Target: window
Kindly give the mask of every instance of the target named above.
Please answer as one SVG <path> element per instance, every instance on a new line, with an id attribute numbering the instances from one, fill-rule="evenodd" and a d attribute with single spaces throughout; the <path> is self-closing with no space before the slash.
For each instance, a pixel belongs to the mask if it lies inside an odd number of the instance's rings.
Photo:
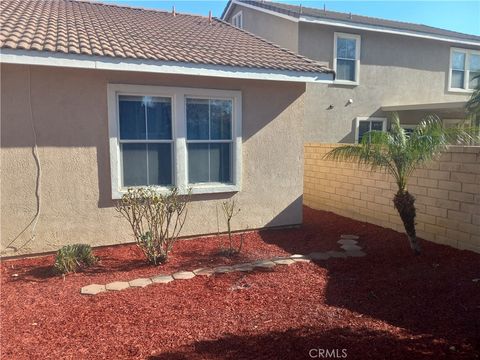
<path id="1" fill-rule="evenodd" d="M 404 129 L 406 135 L 409 136 L 412 134 L 417 126 L 418 125 L 402 124 L 399 126 Z"/>
<path id="2" fill-rule="evenodd" d="M 456 91 L 471 91 L 480 84 L 480 51 L 464 49 L 451 48 L 450 63 L 450 77 L 449 89 Z"/>
<path id="3" fill-rule="evenodd" d="M 360 50 L 361 37 L 357 35 L 341 33 L 334 33 L 334 69 L 336 73 L 336 78 L 335 82 L 339 83 L 354 84 L 359 84 Z"/>
<path id="4" fill-rule="evenodd" d="M 232 18 L 232 24 L 236 27 L 242 29 L 243 29 L 243 15 L 242 11 L 237 12 Z"/>
<path id="5" fill-rule="evenodd" d="M 241 170 L 241 93 L 237 91 L 109 84 L 108 91 L 110 150 L 112 191 L 113 198 L 120 198 L 128 187 L 143 186 L 158 186 L 159 191 L 165 191 L 172 186 L 176 186 L 184 193 L 190 187 L 193 193 L 228 192 L 240 190 Z"/>
<path id="6" fill-rule="evenodd" d="M 355 142 L 360 143 L 365 133 L 372 131 L 386 131 L 387 122 L 386 118 L 362 117 L 357 117 L 356 122 L 356 131 Z"/>

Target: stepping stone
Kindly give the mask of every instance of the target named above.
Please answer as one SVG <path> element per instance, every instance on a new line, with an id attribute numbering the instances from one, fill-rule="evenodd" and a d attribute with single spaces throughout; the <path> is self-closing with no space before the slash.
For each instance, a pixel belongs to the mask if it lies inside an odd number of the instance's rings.
<path id="1" fill-rule="evenodd" d="M 311 253 L 307 256 L 313 260 L 327 260 L 330 256 L 330 255 L 324 252 L 315 252 Z"/>
<path id="2" fill-rule="evenodd" d="M 340 247 L 346 251 L 360 251 L 362 248 L 360 246 L 356 245 L 346 244 L 347 245 L 343 245 Z"/>
<path id="3" fill-rule="evenodd" d="M 177 272 L 172 275 L 175 280 L 183 280 L 190 279 L 196 276 L 195 275 L 193 272 L 189 271 L 179 271 L 181 272 Z"/>
<path id="4" fill-rule="evenodd" d="M 150 278 L 153 283 L 161 283 L 165 284 L 170 282 L 174 280 L 172 276 L 170 275 L 158 275 Z"/>
<path id="5" fill-rule="evenodd" d="M 193 270 L 193 273 L 198 276 L 211 276 L 214 272 L 214 270 L 210 268 L 201 268 Z"/>
<path id="6" fill-rule="evenodd" d="M 115 281 L 117 282 L 113 282 L 106 285 L 106 290 L 113 291 L 120 291 L 126 289 L 130 287 L 129 283 L 127 282 Z"/>
<path id="7" fill-rule="evenodd" d="M 269 260 L 261 260 L 256 262 L 255 262 L 252 264 L 256 267 L 267 269 L 274 268 L 276 265 L 276 263 Z"/>
<path id="8" fill-rule="evenodd" d="M 234 271 L 232 266 L 221 266 L 213 269 L 214 273 L 226 273 Z"/>
<path id="9" fill-rule="evenodd" d="M 347 256 L 344 252 L 336 251 L 328 251 L 327 253 L 330 257 L 337 258 L 346 258 Z"/>
<path id="10" fill-rule="evenodd" d="M 232 268 L 236 271 L 246 272 L 251 271 L 255 268 L 254 267 L 251 263 L 245 263 L 241 264 L 238 264 L 233 266 Z"/>
<path id="11" fill-rule="evenodd" d="M 282 259 L 273 260 L 274 263 L 280 265 L 290 265 L 296 262 L 292 259 L 288 258 L 284 258 Z"/>
<path id="12" fill-rule="evenodd" d="M 338 241 L 339 244 L 346 245 L 356 245 L 358 242 L 356 240 L 346 239 L 342 239 Z"/>
<path id="13" fill-rule="evenodd" d="M 361 257 L 366 256 L 366 253 L 360 250 L 361 251 L 349 251 L 345 252 L 345 255 L 351 257 Z"/>
<path id="14" fill-rule="evenodd" d="M 299 254 L 295 254 L 289 257 L 296 262 L 309 262 L 312 260 L 306 255 Z"/>
<path id="15" fill-rule="evenodd" d="M 88 295 L 95 295 L 99 293 L 107 291 L 105 285 L 94 284 L 90 284 L 92 285 L 85 286 L 81 288 L 81 294 Z"/>
<path id="16" fill-rule="evenodd" d="M 340 236 L 342 240 L 343 239 L 357 240 L 360 238 L 358 237 L 360 236 L 347 234 L 343 234 Z"/>
<path id="17" fill-rule="evenodd" d="M 149 278 L 139 278 L 129 282 L 129 283 L 131 287 L 145 287 L 153 283 L 152 282 Z"/>

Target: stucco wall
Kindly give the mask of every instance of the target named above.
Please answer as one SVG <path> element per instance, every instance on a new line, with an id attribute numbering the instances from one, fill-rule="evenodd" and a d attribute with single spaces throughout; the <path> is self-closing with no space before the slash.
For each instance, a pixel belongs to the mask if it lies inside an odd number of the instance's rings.
<path id="1" fill-rule="evenodd" d="M 480 253 L 480 147 L 452 147 L 426 168 L 418 169 L 410 179 L 408 189 L 416 198 L 417 217 L 416 219 L 418 236 L 431 241 L 473 251 Z M 397 186 L 391 177 L 383 172 L 371 172 L 365 167 L 360 168 L 355 164 L 348 162 L 336 162 L 325 160 L 323 156 L 336 145 L 309 143 L 305 145 L 305 156 L 304 201 L 307 206 L 336 213 L 340 215 L 394 229 L 400 232 L 405 232 L 402 223 L 392 201 Z"/>
<path id="2" fill-rule="evenodd" d="M 37 202 L 35 195 L 37 172 L 32 152 L 33 139 L 28 100 L 30 90 L 41 165 L 40 200 L 41 208 L 36 237 L 21 250 L 22 254 L 55 250 L 61 245 L 80 242 L 95 245 L 105 245 L 132 241 L 131 233 L 125 221 L 117 216 L 111 196 L 107 112 L 107 83 L 118 83 L 242 90 L 243 99 L 243 158 L 242 191 L 236 194 L 195 195 L 183 235 L 213 233 L 217 232 L 215 204 L 231 197 L 235 198 L 242 211 L 234 221 L 235 229 L 255 228 L 302 223 L 303 159 L 302 121 L 304 108 L 305 84 L 277 82 L 232 80 L 202 77 L 156 75 L 152 74 L 41 67 L 31 67 L 31 87 L 29 91 L 28 66 L 1 65 L 1 240 L 2 250 L 11 242 L 13 247 L 19 247 L 31 238 L 31 222 L 36 212 Z"/>

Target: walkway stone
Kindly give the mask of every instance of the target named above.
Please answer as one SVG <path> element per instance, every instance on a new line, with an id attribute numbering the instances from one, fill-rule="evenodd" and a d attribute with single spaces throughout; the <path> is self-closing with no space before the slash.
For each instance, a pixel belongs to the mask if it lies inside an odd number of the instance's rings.
<path id="1" fill-rule="evenodd" d="M 292 259 L 288 258 L 282 258 L 284 259 L 279 259 L 273 260 L 274 263 L 280 265 L 290 265 L 295 263 L 296 262 Z"/>
<path id="2" fill-rule="evenodd" d="M 337 258 L 346 258 L 347 256 L 344 252 L 336 251 L 328 251 L 327 253 L 330 257 Z"/>
<path id="3" fill-rule="evenodd" d="M 106 290 L 113 291 L 120 291 L 126 289 L 130 287 L 129 283 L 127 282 L 115 281 L 117 282 L 113 282 L 106 285 Z"/>
<path id="4" fill-rule="evenodd" d="M 345 252 L 345 255 L 351 257 L 361 257 L 366 256 L 366 253 L 360 250 L 355 250 L 353 251 L 349 251 Z"/>
<path id="5" fill-rule="evenodd" d="M 358 237 L 360 236 L 347 234 L 343 234 L 340 236 L 342 240 L 343 239 L 357 240 L 360 238 Z"/>
<path id="6" fill-rule="evenodd" d="M 339 244 L 346 245 L 356 245 L 358 242 L 356 240 L 346 239 L 342 239 L 338 241 Z"/>
<path id="7" fill-rule="evenodd" d="M 251 263 L 241 263 L 243 264 L 238 264 L 233 266 L 234 271 L 238 271 L 243 272 L 253 271 L 254 267 Z"/>
<path id="8" fill-rule="evenodd" d="M 198 276 L 211 276 L 214 272 L 214 270 L 210 268 L 201 268 L 193 270 L 193 273 Z"/>
<path id="9" fill-rule="evenodd" d="M 189 271 L 179 271 L 181 272 L 177 272 L 172 275 L 175 280 L 185 280 L 190 279 L 196 276 L 195 275 L 193 272 Z"/>
<path id="10" fill-rule="evenodd" d="M 93 284 L 81 288 L 81 294 L 88 295 L 95 295 L 99 293 L 107 291 L 105 285 Z"/>
<path id="11" fill-rule="evenodd" d="M 310 257 L 309 257 L 306 255 L 299 254 L 295 254 L 289 257 L 296 262 L 307 262 L 307 263 L 311 261 Z"/>
<path id="12" fill-rule="evenodd" d="M 253 263 L 252 264 L 256 267 L 260 268 L 269 269 L 273 268 L 277 265 L 275 263 L 269 260 L 259 260 L 261 261 L 257 261 Z"/>
<path id="13" fill-rule="evenodd" d="M 216 272 L 217 274 L 222 273 L 226 273 L 234 271 L 232 270 L 234 269 L 230 266 L 220 266 L 213 269 L 215 274 Z"/>
<path id="14" fill-rule="evenodd" d="M 129 282 L 130 286 L 133 287 L 145 287 L 151 284 L 152 284 L 152 280 L 148 278 L 139 278 Z"/>
<path id="15" fill-rule="evenodd" d="M 347 245 L 343 245 L 340 247 L 346 251 L 358 251 L 362 249 L 363 248 L 357 245 L 345 244 Z"/>
<path id="16" fill-rule="evenodd" d="M 161 283 L 165 284 L 170 282 L 174 280 L 172 276 L 170 275 L 158 275 L 150 278 L 153 283 Z"/>
<path id="17" fill-rule="evenodd" d="M 314 252 L 312 253 L 311 253 L 307 256 L 313 260 L 326 260 L 331 256 L 324 252 Z"/>

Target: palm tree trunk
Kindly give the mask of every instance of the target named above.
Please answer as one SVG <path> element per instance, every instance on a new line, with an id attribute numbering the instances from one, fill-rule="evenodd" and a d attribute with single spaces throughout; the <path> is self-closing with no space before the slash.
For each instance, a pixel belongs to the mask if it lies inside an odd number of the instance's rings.
<path id="1" fill-rule="evenodd" d="M 403 222 L 410 245 L 410 246 L 415 253 L 417 255 L 421 253 L 421 247 L 416 236 L 415 224 L 416 210 L 414 203 L 415 203 L 415 198 L 407 191 L 402 190 L 398 190 L 393 200 L 395 208 L 396 208 Z"/>

